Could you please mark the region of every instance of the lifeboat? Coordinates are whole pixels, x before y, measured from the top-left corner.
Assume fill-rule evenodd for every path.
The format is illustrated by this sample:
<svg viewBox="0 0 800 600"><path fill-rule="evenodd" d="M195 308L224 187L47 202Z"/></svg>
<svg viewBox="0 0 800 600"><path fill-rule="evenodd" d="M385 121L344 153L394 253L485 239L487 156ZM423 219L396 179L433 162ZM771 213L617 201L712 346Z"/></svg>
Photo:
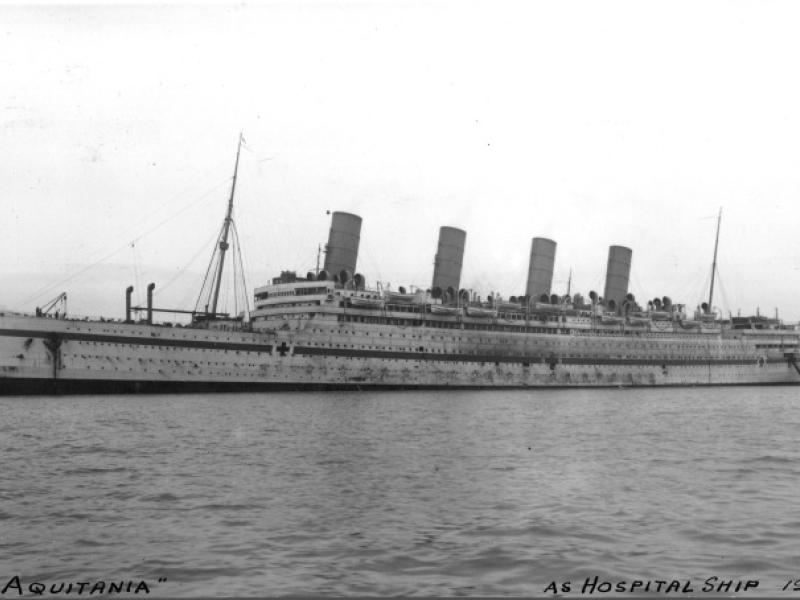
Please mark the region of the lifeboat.
<svg viewBox="0 0 800 600"><path fill-rule="evenodd" d="M646 317L636 316L630 316L628 319L628 324L631 326L642 326L646 325L650 323L650 319Z"/></svg>
<svg viewBox="0 0 800 600"><path fill-rule="evenodd" d="M620 324L624 322L624 318L619 316L611 315L602 315L601 319L601 323L609 325L614 324Z"/></svg>
<svg viewBox="0 0 800 600"><path fill-rule="evenodd" d="M430 310L432 314L443 315L448 315L450 316L459 314L461 312L461 308L457 306L447 306L439 304L430 304Z"/></svg>
<svg viewBox="0 0 800 600"><path fill-rule="evenodd" d="M522 311L522 307L520 303L508 302L501 301L496 303L496 307L498 311L507 312L517 312Z"/></svg>
<svg viewBox="0 0 800 600"><path fill-rule="evenodd" d="M475 306L466 306L466 314L471 317L486 318L493 317L497 317L497 311L491 308L487 308Z"/></svg>
<svg viewBox="0 0 800 600"><path fill-rule="evenodd" d="M355 308L361 308L378 309L384 307L384 301L379 298L355 296L350 296L349 301L350 305Z"/></svg>
<svg viewBox="0 0 800 600"><path fill-rule="evenodd" d="M396 304L423 304L426 300L425 294L420 293L385 292L385 299L387 303Z"/></svg>
<svg viewBox="0 0 800 600"><path fill-rule="evenodd" d="M562 306L557 304L556 305L552 304L544 303L540 302L536 302L533 307L533 311L537 312L560 313L562 310Z"/></svg>

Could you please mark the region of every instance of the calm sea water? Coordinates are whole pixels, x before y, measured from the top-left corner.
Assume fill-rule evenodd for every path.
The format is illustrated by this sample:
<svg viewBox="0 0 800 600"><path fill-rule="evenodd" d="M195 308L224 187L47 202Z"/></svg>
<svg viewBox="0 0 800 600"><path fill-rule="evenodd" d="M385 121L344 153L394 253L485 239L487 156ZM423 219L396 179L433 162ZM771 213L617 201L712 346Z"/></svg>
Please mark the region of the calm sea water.
<svg viewBox="0 0 800 600"><path fill-rule="evenodd" d="M702 583L708 576L760 579L760 593L778 594L790 576L800 577L800 388L739 388L571 391L342 393L10 398L0 399L1 480L0 501L0 586L17 574L23 583L145 580L153 593L167 596L309 594L537 595L553 580L579 582L596 575L608 581L677 578Z"/></svg>

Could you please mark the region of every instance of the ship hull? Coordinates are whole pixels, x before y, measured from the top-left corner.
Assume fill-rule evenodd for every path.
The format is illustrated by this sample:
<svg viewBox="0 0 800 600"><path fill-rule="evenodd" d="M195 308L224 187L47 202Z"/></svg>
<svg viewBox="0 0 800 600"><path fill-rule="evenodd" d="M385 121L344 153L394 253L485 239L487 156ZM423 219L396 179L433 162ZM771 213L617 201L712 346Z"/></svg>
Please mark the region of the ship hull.
<svg viewBox="0 0 800 600"><path fill-rule="evenodd" d="M309 320L302 328L246 332L229 329L194 329L100 321L59 320L24 316L0 316L0 395L40 394L183 393L290 390L375 389L445 389L696 386L701 385L768 385L800 383L793 346L765 351L749 340L725 340L716 336L636 337L627 338L597 335L529 334L484 331L471 333L423 327L413 328Z"/></svg>

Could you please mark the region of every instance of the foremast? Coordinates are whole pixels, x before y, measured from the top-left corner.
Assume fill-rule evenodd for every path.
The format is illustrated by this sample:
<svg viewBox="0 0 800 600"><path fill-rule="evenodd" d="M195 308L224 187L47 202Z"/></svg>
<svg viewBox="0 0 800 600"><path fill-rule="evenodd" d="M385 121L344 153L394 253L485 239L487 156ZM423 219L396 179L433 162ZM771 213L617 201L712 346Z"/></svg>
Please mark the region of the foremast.
<svg viewBox="0 0 800 600"><path fill-rule="evenodd" d="M225 216L218 240L213 252L195 308L195 314L215 319L219 315L217 311L222 282L226 252L230 247L229 238L232 232L235 242L238 237L233 219L233 209L238 173L238 169L243 141L243 134L240 132L230 194ZM234 250L234 279L236 275L236 266L237 252ZM241 275L243 287L245 285L245 303L247 300L243 269ZM200 310L204 297L206 301L204 307ZM239 262L241 262L241 251L238 255ZM206 291L208 283L211 287Z"/></svg>
<svg viewBox="0 0 800 600"><path fill-rule="evenodd" d="M216 280L213 289L213 297L211 305L211 313L216 313L217 306L224 264L225 254L229 246L228 241L227 242L232 218L233 204L238 173L238 168L243 136L241 132L240 133L230 196L225 219L223 225L222 235L219 244L220 255L219 264L216 275Z"/></svg>
<svg viewBox="0 0 800 600"><path fill-rule="evenodd" d="M718 215L717 224L715 243L713 256L711 276L708 306L709 312L713 312L713 298L714 286L717 262L717 257L718 247L720 228L722 208L720 207Z"/></svg>

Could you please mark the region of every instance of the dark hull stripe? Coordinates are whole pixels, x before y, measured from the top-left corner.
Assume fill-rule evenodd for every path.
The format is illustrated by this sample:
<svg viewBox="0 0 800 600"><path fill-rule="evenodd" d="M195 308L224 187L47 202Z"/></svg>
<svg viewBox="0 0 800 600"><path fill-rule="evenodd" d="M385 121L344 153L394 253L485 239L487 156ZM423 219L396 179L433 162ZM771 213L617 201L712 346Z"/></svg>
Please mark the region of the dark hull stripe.
<svg viewBox="0 0 800 600"><path fill-rule="evenodd" d="M77 332L53 332L30 330L22 330L0 329L0 336L5 336L35 338L46 338L55 335L66 341L78 341L111 343L161 347L168 347L249 351L265 353L272 353L272 344L244 343L221 341L197 340L184 340L164 338L101 334Z"/></svg>
<svg viewBox="0 0 800 600"><path fill-rule="evenodd" d="M321 391L344 390L356 391L371 390L433 390L506 389L561 389L581 387L602 388L641 387L696 387L709 385L718 386L731 386L796 385L800 382L735 383L709 384L692 383L688 384L644 385L615 384L603 385L547 385L535 386L513 385L506 386L494 385L457 385L451 386L435 385L379 384L368 384L353 382L332 384L310 383L207 382L146 381L52 380L48 379L0 378L0 395L10 396L21 395L117 394L213 393L234 392L301 391Z"/></svg>

